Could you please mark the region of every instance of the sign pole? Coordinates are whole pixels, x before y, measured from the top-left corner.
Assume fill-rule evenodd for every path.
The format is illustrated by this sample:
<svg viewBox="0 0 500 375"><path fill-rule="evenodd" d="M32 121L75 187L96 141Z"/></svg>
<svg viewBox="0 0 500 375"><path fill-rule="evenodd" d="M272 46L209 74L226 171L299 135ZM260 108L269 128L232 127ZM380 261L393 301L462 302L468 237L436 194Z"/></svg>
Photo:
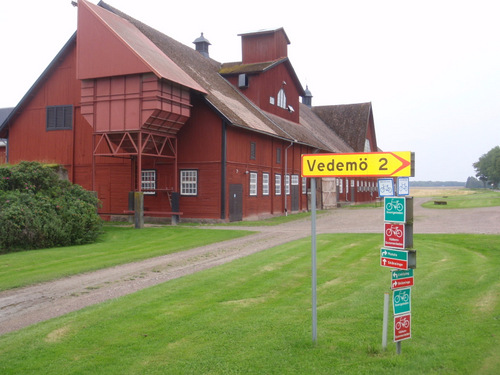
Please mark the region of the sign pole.
<svg viewBox="0 0 500 375"><path fill-rule="evenodd" d="M384 350L387 348L388 325L389 307L389 294L387 291L384 295L384 299L383 318L383 323L382 342L382 346Z"/></svg>
<svg viewBox="0 0 500 375"><path fill-rule="evenodd" d="M312 336L313 344L316 344L317 340L317 303L316 288L317 282L316 267L317 269L316 260L316 179L311 177L311 240L312 262Z"/></svg>

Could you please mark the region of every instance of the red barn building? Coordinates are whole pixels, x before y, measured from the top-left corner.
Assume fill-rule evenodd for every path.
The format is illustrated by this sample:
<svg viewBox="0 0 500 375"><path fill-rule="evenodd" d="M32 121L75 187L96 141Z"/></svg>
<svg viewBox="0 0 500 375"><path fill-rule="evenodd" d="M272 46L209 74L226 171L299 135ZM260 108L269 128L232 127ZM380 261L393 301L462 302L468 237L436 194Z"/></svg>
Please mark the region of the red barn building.
<svg viewBox="0 0 500 375"><path fill-rule="evenodd" d="M300 177L300 158L303 153L377 151L371 103L350 105L351 112L338 106L312 108L310 91L303 89L287 56L288 38L283 29L242 34L242 62L221 64L209 57L209 42L202 36L195 40L195 49L186 46L134 19L103 2L97 5L78 0L78 30L67 43L0 127L0 138L8 138L8 163L16 163L25 159L62 164L66 168L71 181L97 193L103 205L99 212L106 218L129 211L129 191L143 191L145 211L153 216L165 216L181 211L184 218L232 221L307 210L307 180ZM357 179L353 186L375 187L373 179ZM374 198L363 194L348 196L346 201L366 201ZM347 186L354 182L342 182Z"/></svg>

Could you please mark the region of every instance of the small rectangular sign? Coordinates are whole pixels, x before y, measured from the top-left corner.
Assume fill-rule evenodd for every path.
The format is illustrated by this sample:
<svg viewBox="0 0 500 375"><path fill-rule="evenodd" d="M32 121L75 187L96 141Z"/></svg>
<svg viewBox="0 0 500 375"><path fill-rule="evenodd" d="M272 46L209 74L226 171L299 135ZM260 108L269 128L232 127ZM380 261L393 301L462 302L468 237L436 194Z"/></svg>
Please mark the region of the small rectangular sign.
<svg viewBox="0 0 500 375"><path fill-rule="evenodd" d="M384 197L384 221L389 222L402 223L406 222L406 197Z"/></svg>
<svg viewBox="0 0 500 375"><path fill-rule="evenodd" d="M398 177L397 180L397 195L400 196L405 196L409 195L410 185L409 181L409 177Z"/></svg>
<svg viewBox="0 0 500 375"><path fill-rule="evenodd" d="M408 251L395 250L391 249L381 248L381 266L396 269L400 269L404 270L408 269Z"/></svg>
<svg viewBox="0 0 500 375"><path fill-rule="evenodd" d="M398 315L394 316L394 342L396 342L411 338L411 314L409 313L404 315Z"/></svg>
<svg viewBox="0 0 500 375"><path fill-rule="evenodd" d="M391 178L380 178L382 179L378 179L378 189L379 197L394 196L395 196L394 183L393 179Z"/></svg>
<svg viewBox="0 0 500 375"><path fill-rule="evenodd" d="M391 289L395 290L401 288L410 287L414 285L414 273L413 269L410 269L406 270L393 270L391 273Z"/></svg>
<svg viewBox="0 0 500 375"><path fill-rule="evenodd" d="M397 315L411 312L411 288L407 288L403 288L398 290L394 290L393 295L393 307L394 315Z"/></svg>
<svg viewBox="0 0 500 375"><path fill-rule="evenodd" d="M406 244L405 237L405 224L384 223L384 246L393 248L404 249Z"/></svg>

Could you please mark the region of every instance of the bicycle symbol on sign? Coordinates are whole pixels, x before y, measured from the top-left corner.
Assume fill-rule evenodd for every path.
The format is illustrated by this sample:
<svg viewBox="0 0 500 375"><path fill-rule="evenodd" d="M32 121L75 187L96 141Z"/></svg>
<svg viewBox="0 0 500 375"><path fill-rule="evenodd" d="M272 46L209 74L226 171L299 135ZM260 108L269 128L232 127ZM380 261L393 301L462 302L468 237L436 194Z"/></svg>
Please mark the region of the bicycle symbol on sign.
<svg viewBox="0 0 500 375"><path fill-rule="evenodd" d="M400 212L403 211L404 207L404 205L398 200L393 199L389 201L388 202L386 205L386 210L389 211L393 211L395 210Z"/></svg>
<svg viewBox="0 0 500 375"><path fill-rule="evenodd" d="M381 184L380 187L380 195L394 195L393 192L393 187L390 185L385 184Z"/></svg>
<svg viewBox="0 0 500 375"><path fill-rule="evenodd" d="M409 328L410 322L408 318L406 317L404 317L397 321L396 326L396 330L400 330L402 328Z"/></svg>
<svg viewBox="0 0 500 375"><path fill-rule="evenodd" d="M405 292L401 292L403 293L399 293L394 296L394 302L397 304L401 303L405 303L409 302L409 294Z"/></svg>
<svg viewBox="0 0 500 375"><path fill-rule="evenodd" d="M386 229L386 235L390 237L390 236L394 235L399 238L401 238L403 234L403 231L397 226L392 225Z"/></svg>

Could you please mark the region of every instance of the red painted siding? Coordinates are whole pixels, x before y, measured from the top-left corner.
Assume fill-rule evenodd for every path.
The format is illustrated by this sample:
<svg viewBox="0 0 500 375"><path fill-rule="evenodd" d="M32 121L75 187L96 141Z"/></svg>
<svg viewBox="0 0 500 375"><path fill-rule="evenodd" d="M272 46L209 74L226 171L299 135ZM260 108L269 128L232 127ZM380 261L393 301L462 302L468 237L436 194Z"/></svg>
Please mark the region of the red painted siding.
<svg viewBox="0 0 500 375"><path fill-rule="evenodd" d="M109 132L137 131L143 129L165 133L176 134L190 116L190 107L189 90L167 81L158 79L154 74L138 74L134 75L108 77L82 81L82 114L98 133Z"/></svg>
<svg viewBox="0 0 500 375"><path fill-rule="evenodd" d="M284 31L280 29L281 30L272 31L264 33L242 34L242 58L244 64L272 61L287 56L287 48L288 42Z"/></svg>
<svg viewBox="0 0 500 375"><path fill-rule="evenodd" d="M34 95L9 130L9 163L16 163L23 160L36 160L61 164L65 166L71 166L73 161L73 130L62 130L46 131L46 107L53 105L69 105L78 106L79 98L80 84L75 78L75 50L73 46L60 61L57 69L50 74L40 89ZM73 128L78 127L76 119L76 111L74 111L73 120Z"/></svg>

